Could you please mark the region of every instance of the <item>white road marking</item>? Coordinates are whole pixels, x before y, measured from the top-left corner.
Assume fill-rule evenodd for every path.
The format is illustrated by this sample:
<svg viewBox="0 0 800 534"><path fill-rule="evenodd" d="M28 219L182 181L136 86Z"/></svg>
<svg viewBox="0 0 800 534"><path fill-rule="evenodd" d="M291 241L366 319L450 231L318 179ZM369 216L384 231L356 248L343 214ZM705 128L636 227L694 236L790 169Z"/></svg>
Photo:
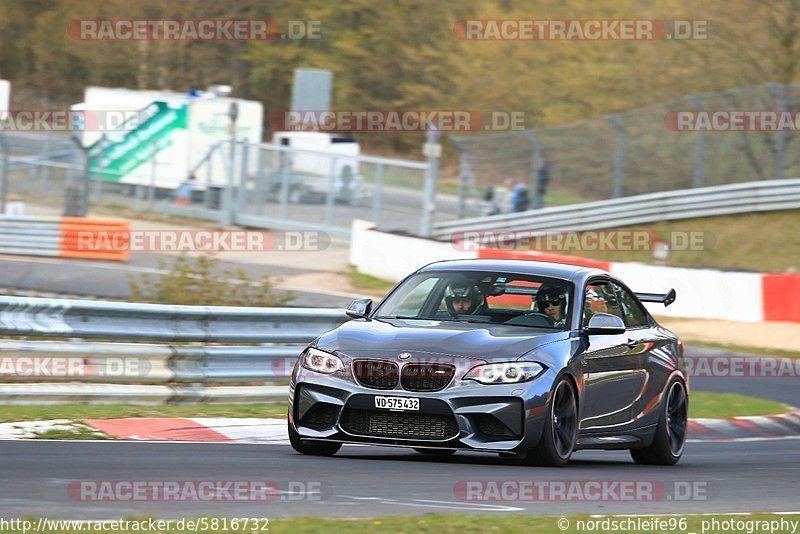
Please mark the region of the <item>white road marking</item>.
<svg viewBox="0 0 800 534"><path fill-rule="evenodd" d="M414 499L415 502L430 503L435 503L452 505L456 505L462 509L477 509L495 511L516 511L525 510L522 508L504 505L498 505L482 503L472 503L452 501L445 501L422 499Z"/></svg>

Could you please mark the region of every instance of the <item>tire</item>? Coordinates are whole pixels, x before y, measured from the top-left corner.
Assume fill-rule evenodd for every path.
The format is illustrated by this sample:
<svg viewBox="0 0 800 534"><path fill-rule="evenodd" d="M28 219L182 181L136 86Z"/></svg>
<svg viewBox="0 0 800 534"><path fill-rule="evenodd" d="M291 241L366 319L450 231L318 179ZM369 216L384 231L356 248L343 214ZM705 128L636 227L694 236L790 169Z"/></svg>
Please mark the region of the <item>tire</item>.
<svg viewBox="0 0 800 534"><path fill-rule="evenodd" d="M668 384L657 429L652 442L649 446L630 450L631 456L636 463L650 465L675 465L680 459L684 451L688 421L688 395L684 384L679 378L673 378Z"/></svg>
<svg viewBox="0 0 800 534"><path fill-rule="evenodd" d="M303 441L293 428L292 424L287 422L290 442L293 449L297 452L303 454L319 456L332 456L338 452L342 445L340 443L316 441Z"/></svg>
<svg viewBox="0 0 800 534"><path fill-rule="evenodd" d="M528 453L525 459L525 464L551 467L563 467L568 463L576 442L578 425L577 404L576 394L571 382L568 378L562 378L554 388L551 403L547 411L548 416L546 420L541 439L537 446Z"/></svg>
<svg viewBox="0 0 800 534"><path fill-rule="evenodd" d="M442 457L448 457L454 454L457 451L454 449L434 449L418 448L414 448L415 451L421 454L429 456Z"/></svg>

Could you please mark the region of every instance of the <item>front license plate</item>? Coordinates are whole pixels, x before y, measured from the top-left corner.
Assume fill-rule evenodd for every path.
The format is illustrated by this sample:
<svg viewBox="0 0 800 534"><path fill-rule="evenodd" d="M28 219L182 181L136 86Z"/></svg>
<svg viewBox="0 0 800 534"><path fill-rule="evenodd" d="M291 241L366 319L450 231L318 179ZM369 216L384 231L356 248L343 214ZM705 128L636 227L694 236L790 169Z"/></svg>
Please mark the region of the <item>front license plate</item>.
<svg viewBox="0 0 800 534"><path fill-rule="evenodd" d="M375 396L375 407L381 409L386 409L400 411L419 411L419 398L403 397L395 397Z"/></svg>

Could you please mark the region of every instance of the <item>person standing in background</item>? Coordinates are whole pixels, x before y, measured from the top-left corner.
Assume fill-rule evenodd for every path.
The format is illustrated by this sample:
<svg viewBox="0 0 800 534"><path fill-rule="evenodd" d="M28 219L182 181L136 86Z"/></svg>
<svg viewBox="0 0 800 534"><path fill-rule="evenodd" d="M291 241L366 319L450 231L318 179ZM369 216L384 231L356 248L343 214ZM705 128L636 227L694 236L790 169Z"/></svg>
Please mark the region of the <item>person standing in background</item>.
<svg viewBox="0 0 800 534"><path fill-rule="evenodd" d="M175 195L175 203L179 205L188 205L191 201L193 189L196 182L196 178L194 175L190 175L177 189Z"/></svg>

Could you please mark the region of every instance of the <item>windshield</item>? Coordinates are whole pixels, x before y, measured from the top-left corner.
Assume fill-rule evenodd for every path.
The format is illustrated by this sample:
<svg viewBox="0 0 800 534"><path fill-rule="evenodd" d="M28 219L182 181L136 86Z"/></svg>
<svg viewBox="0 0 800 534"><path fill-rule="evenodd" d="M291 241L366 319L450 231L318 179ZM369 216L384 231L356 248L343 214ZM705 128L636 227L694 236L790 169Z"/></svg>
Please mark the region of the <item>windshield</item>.
<svg viewBox="0 0 800 534"><path fill-rule="evenodd" d="M563 280L514 273L481 271L450 271L422 273L412 276L400 285L377 309L374 319L409 319L501 324L564 330L569 327L569 314L573 291L571 283Z"/></svg>

